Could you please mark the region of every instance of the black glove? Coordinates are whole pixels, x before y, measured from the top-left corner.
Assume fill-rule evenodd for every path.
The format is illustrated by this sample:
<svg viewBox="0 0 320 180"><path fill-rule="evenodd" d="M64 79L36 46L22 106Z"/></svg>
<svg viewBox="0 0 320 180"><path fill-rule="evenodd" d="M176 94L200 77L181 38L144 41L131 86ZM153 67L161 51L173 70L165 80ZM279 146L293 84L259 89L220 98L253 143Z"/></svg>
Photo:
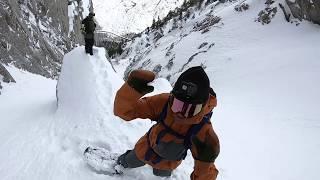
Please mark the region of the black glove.
<svg viewBox="0 0 320 180"><path fill-rule="evenodd" d="M144 95L153 91L155 87L148 85L148 83L153 81L155 77L154 73L150 71L144 70L135 70L130 73L130 74L127 82L129 86L136 90L138 92Z"/></svg>
<svg viewBox="0 0 320 180"><path fill-rule="evenodd" d="M192 138L192 142L195 146L197 150L197 155L196 159L200 161L207 162L214 162L217 157L219 153L209 144L202 142L195 136Z"/></svg>

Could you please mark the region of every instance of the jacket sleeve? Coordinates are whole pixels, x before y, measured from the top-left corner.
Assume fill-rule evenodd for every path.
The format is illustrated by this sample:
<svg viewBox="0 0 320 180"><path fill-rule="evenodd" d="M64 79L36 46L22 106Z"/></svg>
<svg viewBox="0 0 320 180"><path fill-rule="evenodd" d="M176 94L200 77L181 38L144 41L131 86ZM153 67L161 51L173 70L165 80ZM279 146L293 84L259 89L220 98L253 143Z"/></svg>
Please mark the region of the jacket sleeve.
<svg viewBox="0 0 320 180"><path fill-rule="evenodd" d="M155 98L154 96L141 98L142 94L139 93L131 87L126 83L117 91L114 103L114 113L117 117L118 116L127 121L129 121L137 118L141 118L145 119L146 118L153 119L157 116L157 112L155 112L156 110L152 107L157 107L154 100Z"/></svg>
<svg viewBox="0 0 320 180"><path fill-rule="evenodd" d="M190 179L193 180L216 180L218 173L218 171L214 164L215 163L209 163L196 160L195 161L195 165L194 170L191 175Z"/></svg>
<svg viewBox="0 0 320 180"><path fill-rule="evenodd" d="M195 163L194 170L191 175L190 178L192 180L216 180L218 173L218 171L214 164L214 163L203 162L198 160L195 160Z"/></svg>
<svg viewBox="0 0 320 180"><path fill-rule="evenodd" d="M196 148L192 146L192 154L195 160L194 165L194 170L191 175L191 180L216 180L217 176L219 172L216 167L214 163L215 162L205 162L198 160L197 159L197 155ZM211 125L207 125L209 126L205 127L204 126L205 130L201 132L197 135L201 141L205 141L207 143L211 145L216 155L216 158L219 154L220 150L219 140L213 129Z"/></svg>

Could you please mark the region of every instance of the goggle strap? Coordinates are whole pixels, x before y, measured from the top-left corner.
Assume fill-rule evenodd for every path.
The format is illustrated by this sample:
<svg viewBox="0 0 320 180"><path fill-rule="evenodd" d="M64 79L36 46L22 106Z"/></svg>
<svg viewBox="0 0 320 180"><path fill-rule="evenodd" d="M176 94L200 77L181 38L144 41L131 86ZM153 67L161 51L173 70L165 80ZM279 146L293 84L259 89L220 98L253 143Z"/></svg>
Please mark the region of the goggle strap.
<svg viewBox="0 0 320 180"><path fill-rule="evenodd" d="M197 105L191 105L190 110L188 112L188 117L190 117L194 116L195 110Z"/></svg>

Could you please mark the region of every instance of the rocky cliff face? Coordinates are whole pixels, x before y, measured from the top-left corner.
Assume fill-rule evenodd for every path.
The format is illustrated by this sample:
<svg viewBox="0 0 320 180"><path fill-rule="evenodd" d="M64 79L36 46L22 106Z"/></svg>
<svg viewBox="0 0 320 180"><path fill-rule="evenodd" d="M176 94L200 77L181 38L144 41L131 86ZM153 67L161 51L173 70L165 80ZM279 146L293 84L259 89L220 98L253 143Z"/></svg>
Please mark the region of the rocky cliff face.
<svg viewBox="0 0 320 180"><path fill-rule="evenodd" d="M67 52L75 46L75 44L81 43L82 39L80 31L80 22L82 18L83 7L82 6L82 1L64 0L0 0L0 59L2 64L11 64L22 69L51 78L56 78L60 70L60 66L64 53Z"/></svg>
<svg viewBox="0 0 320 180"><path fill-rule="evenodd" d="M320 25L320 1L318 0L286 0L287 3L290 8L293 15L295 17L301 20L304 19L308 20Z"/></svg>

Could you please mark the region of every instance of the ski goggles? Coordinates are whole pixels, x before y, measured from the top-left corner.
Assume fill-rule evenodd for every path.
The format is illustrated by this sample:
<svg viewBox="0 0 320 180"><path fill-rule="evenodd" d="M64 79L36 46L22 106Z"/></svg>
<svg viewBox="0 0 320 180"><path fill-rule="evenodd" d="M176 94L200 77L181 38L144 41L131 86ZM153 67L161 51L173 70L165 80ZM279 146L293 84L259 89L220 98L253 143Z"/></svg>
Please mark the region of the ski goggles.
<svg viewBox="0 0 320 180"><path fill-rule="evenodd" d="M197 104L187 103L182 101L178 99L173 96L172 95L170 103L172 112L181 114L185 117L188 118L190 118L196 115L201 112L202 108L203 108L203 104Z"/></svg>

